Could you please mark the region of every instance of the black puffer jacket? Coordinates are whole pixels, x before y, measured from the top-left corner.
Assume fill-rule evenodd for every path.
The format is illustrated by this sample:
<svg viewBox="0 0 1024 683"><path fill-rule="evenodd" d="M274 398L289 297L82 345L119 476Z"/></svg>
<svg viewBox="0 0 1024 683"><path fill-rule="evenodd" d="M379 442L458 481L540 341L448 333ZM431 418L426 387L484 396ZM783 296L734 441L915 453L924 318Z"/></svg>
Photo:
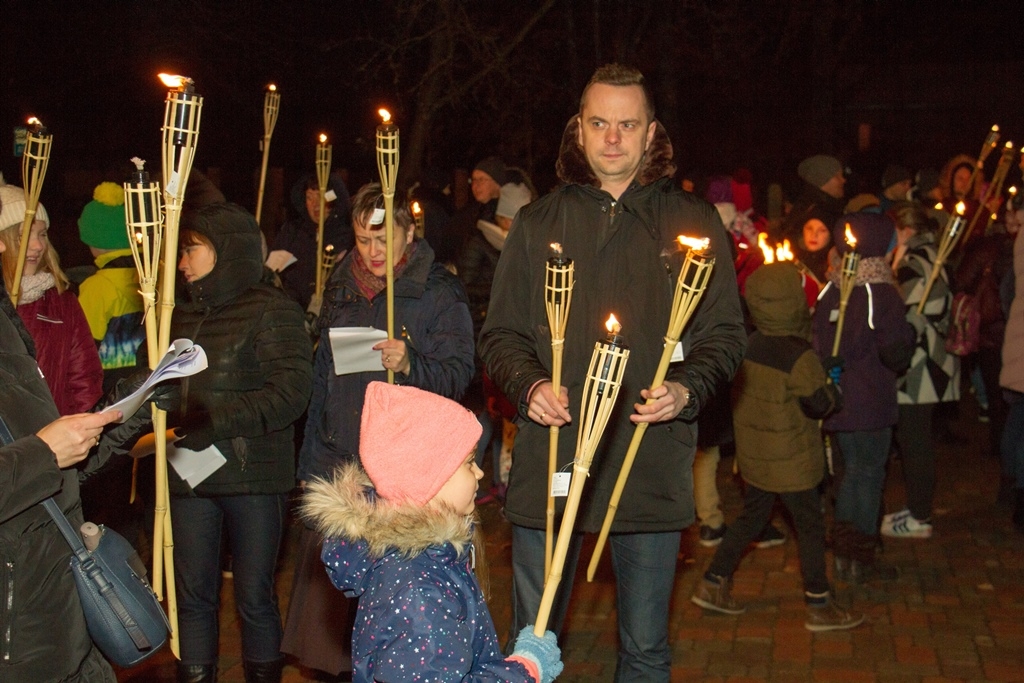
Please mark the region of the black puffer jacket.
<svg viewBox="0 0 1024 683"><path fill-rule="evenodd" d="M478 351L495 382L518 408L522 421L516 441L505 512L513 523L532 528L544 528L549 430L526 418L526 393L535 382L551 379L551 346L544 299L545 265L550 242L562 243L565 255L574 260L576 279L565 339L562 382L567 388L574 422L560 430L558 464L563 469L572 461L577 434L581 393L595 341L605 336L603 323L614 312L631 351L620 396L594 460L581 505L579 528L586 531L598 530L634 429L629 417L642 389L650 386L662 352L680 260L675 240L680 234L711 239L711 247L722 260L711 276L709 287L682 339L685 360L671 366L667 378L691 389L691 401L677 419L648 428L618 510L612 532L655 532L681 529L693 523L692 462L696 440L695 418L715 386L732 376L742 359L745 341L734 270L730 265L728 240L715 207L674 186L671 144L661 124L635 180L617 201L600 189L576 140L578 127L575 116L565 131L557 170L565 185L519 211L499 262Z"/></svg>
<svg viewBox="0 0 1024 683"><path fill-rule="evenodd" d="M182 392L183 414L208 413L212 422L216 445L228 462L197 487L193 494L203 496L283 493L294 487L293 423L303 413L310 395L312 346L304 329L304 312L280 290L264 282L259 230L252 216L234 204L217 204L202 208L187 226L212 241L218 259L211 273L186 285L191 302L178 307L173 314L172 337L191 339L205 349L209 362L208 369L184 381ZM192 490L171 471L171 491L176 495L192 495Z"/></svg>

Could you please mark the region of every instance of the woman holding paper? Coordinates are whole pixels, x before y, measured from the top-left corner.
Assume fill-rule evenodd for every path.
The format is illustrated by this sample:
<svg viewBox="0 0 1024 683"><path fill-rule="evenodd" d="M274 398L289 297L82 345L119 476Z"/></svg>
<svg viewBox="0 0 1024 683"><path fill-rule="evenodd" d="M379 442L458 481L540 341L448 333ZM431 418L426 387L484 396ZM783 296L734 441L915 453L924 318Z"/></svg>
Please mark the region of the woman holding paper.
<svg viewBox="0 0 1024 683"><path fill-rule="evenodd" d="M243 665L247 681L280 681L282 662L280 651L281 621L274 589L274 569L283 532L288 493L294 488L294 423L305 409L311 386L311 345L304 328L304 315L299 306L267 281L262 261L260 232L254 218L238 205L222 203L205 206L188 218L179 243L182 256L179 263L189 302L174 309L171 337L188 338L205 348L209 369L183 381L181 413L170 421L184 437L174 445L200 452L214 445L227 461L193 488L171 470L170 483L181 650L180 680L199 683L216 679L221 535L224 529L233 563L235 599L241 619Z"/></svg>
<svg viewBox="0 0 1024 683"><path fill-rule="evenodd" d="M381 368L377 371L336 374L328 328L369 327L386 330L386 259L383 200L380 184L365 185L353 198L352 220L356 247L336 266L325 288L319 345L314 365L314 387L299 460L298 478L304 482L316 477L327 478L338 465L357 459L363 398L368 383L386 380L385 368L395 371L395 381L459 400L474 372L472 323L465 293L457 278L434 259L434 252L425 241L414 238L414 224L407 207L400 202L395 205L393 242L395 329L399 338L382 341L372 347L380 353ZM321 536L311 529L303 528L286 629L283 651L298 657L302 664L334 675L351 669L350 648L351 632L336 625L349 616L347 601L328 581L320 557Z"/></svg>

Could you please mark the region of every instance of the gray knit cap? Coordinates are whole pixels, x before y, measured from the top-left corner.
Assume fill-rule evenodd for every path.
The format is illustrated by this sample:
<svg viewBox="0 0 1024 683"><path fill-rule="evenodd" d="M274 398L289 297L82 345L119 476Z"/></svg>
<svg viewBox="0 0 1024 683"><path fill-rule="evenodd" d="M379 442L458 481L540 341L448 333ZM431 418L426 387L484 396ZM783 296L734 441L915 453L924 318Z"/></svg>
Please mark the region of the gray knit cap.
<svg viewBox="0 0 1024 683"><path fill-rule="evenodd" d="M834 157L827 155L814 155L803 160L799 165L797 171L798 175L804 180L815 187L820 188L838 173L843 172L843 167L840 161Z"/></svg>

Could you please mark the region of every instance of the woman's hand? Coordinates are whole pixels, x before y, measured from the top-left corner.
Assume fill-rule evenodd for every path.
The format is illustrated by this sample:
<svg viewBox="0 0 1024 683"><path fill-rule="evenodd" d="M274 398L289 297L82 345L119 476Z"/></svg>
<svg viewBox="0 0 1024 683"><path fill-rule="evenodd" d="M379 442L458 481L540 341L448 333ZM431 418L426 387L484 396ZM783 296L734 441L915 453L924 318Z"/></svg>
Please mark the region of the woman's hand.
<svg viewBox="0 0 1024 683"><path fill-rule="evenodd" d="M411 367L411 362L409 358L406 345L404 341L395 339L388 339L373 346L373 350L379 350L382 354L382 364L384 368L407 376Z"/></svg>
<svg viewBox="0 0 1024 683"><path fill-rule="evenodd" d="M100 436L105 426L121 418L122 412L115 410L98 413L86 413L61 417L42 428L37 434L55 454L58 466L62 469L69 467L85 459L92 448L99 443Z"/></svg>

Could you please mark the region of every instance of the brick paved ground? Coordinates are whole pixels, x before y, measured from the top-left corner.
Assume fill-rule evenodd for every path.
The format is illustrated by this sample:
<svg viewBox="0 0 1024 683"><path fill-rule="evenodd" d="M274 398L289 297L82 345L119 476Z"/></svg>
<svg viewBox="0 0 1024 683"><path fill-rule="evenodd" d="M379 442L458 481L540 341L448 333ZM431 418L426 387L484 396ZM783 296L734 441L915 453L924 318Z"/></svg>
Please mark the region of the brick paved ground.
<svg viewBox="0 0 1024 683"><path fill-rule="evenodd" d="M929 540L887 541L884 556L902 571L900 580L845 592L840 597L868 615L866 623L853 631L812 635L805 628L796 545L790 538L783 546L750 552L735 575L735 595L750 606L745 615L734 617L706 614L688 599L713 552L698 545L695 528L684 535L672 608L673 681L884 681L896 683L952 681L1024 681L1024 538L1009 525L1007 510L995 506L998 463L983 452L988 450L985 428L973 420L973 407L965 400L962 419L953 426L965 444L939 444L939 476L934 537ZM616 635L613 583L607 559L593 585L579 578L563 642L564 682L610 681L614 670ZM510 576L509 530L495 505L482 509L492 587L491 609L503 639L509 620L507 599ZM225 590L222 615L220 682L242 682L237 622L229 590ZM166 651L132 671L119 673L120 682L172 681L174 666ZM738 487L727 471L731 460L723 462L718 478L728 519L736 516L740 503ZM897 470L893 467L886 497L894 510L904 501ZM285 683L316 680L311 673L288 665L285 670ZM285 560L278 580L283 602L290 592L291 566Z"/></svg>

